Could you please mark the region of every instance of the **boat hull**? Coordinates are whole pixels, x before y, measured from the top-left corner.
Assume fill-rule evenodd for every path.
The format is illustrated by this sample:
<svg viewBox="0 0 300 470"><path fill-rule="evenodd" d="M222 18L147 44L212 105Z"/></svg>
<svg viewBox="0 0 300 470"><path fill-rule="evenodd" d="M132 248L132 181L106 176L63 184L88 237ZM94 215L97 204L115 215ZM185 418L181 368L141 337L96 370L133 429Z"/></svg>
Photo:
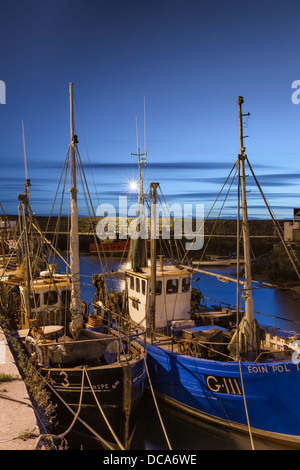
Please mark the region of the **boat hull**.
<svg viewBox="0 0 300 470"><path fill-rule="evenodd" d="M241 362L242 380L238 362L219 362L177 354L152 345L147 345L148 367L151 381L156 393L173 405L196 417L202 418L243 431L249 431L245 405L245 401L252 434L300 445L300 409L298 397L298 392L300 385L300 370L299 365L292 362L265 363ZM245 400L243 395L244 385Z"/></svg>
<svg viewBox="0 0 300 470"><path fill-rule="evenodd" d="M115 440L103 417L95 398L94 393L112 429L124 447L128 448L135 428L137 416L146 385L146 374L144 357L128 363L118 363L108 366L90 367L86 369L93 388L92 390L86 376L83 384L81 408L79 416L84 422L106 441L114 447L118 448ZM67 409L65 403L76 413L79 407L82 385L83 368L63 368L42 368L40 371L55 391L54 396L58 409L57 418L61 425L65 418ZM83 432L88 433L87 429L81 426ZM60 400L55 393L59 394Z"/></svg>
<svg viewBox="0 0 300 470"><path fill-rule="evenodd" d="M130 250L130 240L128 239L126 240L117 240L109 242L104 242L97 244L92 242L89 246L89 252L92 254L98 254L98 252L103 253L109 254L113 256L122 256L126 253L128 254Z"/></svg>

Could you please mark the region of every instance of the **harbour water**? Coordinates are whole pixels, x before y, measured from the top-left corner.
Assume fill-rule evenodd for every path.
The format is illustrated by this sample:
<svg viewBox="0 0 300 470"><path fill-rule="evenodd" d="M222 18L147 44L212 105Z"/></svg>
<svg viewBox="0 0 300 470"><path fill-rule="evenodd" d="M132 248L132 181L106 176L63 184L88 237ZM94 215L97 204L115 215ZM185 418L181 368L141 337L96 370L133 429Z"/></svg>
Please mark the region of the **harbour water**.
<svg viewBox="0 0 300 470"><path fill-rule="evenodd" d="M235 431L203 421L193 419L163 402L158 400L158 406L167 435L173 450L251 450L251 445L249 435ZM276 325L284 330L300 333L300 320L299 315L300 303L292 297L290 292L269 288L253 289L255 310L257 314L257 318L260 323L274 326L274 320L272 316L276 316ZM131 449L148 451L163 450L169 450L162 428L151 392L147 390L132 441ZM215 277L199 274L197 284L200 288L208 303L213 303L217 300L223 301L231 305L236 305L236 288L235 283L226 283L218 281ZM88 305L92 300L95 290L91 284L91 275L101 271L99 261L96 256L82 254L80 258L82 281L82 297ZM67 438L68 449L81 449L86 450L101 449L101 445L93 437L82 434L82 429L68 434ZM254 444L255 450L279 450L290 449L288 446L259 438L254 438ZM229 274L233 273L234 267L209 268L216 272ZM110 269L117 270L121 260L114 259L109 262ZM290 323L290 319L299 323ZM266 314L271 316L260 315L260 313Z"/></svg>

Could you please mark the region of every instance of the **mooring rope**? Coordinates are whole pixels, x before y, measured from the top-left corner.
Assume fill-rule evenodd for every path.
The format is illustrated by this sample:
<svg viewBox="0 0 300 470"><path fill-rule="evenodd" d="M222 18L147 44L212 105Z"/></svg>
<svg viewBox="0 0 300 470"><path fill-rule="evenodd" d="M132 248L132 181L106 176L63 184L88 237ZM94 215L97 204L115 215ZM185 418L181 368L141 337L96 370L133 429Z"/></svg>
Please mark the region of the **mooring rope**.
<svg viewBox="0 0 300 470"><path fill-rule="evenodd" d="M149 384L154 401L156 409L158 414L159 420L161 424L169 449L170 450L172 450L172 448L166 432L165 427L163 423L159 409L154 392L151 381L147 365L146 360L146 358L144 358L145 366L149 382Z"/></svg>
<svg viewBox="0 0 300 470"><path fill-rule="evenodd" d="M84 368L84 371L88 380L90 387L94 396L96 402L98 406L103 418L109 429L117 444L121 450L125 450L124 446L122 444L113 430L109 422L106 417L102 408L98 400L94 390L91 383L90 379L87 372L86 368Z"/></svg>
<svg viewBox="0 0 300 470"><path fill-rule="evenodd" d="M82 419L78 416L77 419L101 442L104 446L110 450L115 450L115 448L101 436L90 426ZM75 413L71 408L63 399L60 395L51 385L40 373L39 374L41 378L45 383L60 400L73 415L75 415Z"/></svg>
<svg viewBox="0 0 300 470"><path fill-rule="evenodd" d="M40 439L44 438L48 436L51 436L53 440L62 439L71 431L76 422L78 417L81 410L83 393L84 381L84 371L83 369L82 377L82 381L81 386L79 403L77 411L70 425L65 432L62 433L58 435L50 434L42 435L41 434Z"/></svg>
<svg viewBox="0 0 300 470"><path fill-rule="evenodd" d="M44 426L44 425L35 408L32 404L32 403L9 396L2 393L0 393L0 398L2 399L6 399L15 402L19 404L22 404L31 408L34 412L36 417L40 424L40 426L44 428L45 433L38 436L38 440L36 446L37 449L42 438L46 440L48 437L49 441L52 437L52 435L47 433L47 431ZM0 441L3 442L7 442L18 439L18 437L15 438L6 440L7 441ZM56 450L56 448L54 443L52 440L51 444L54 450Z"/></svg>
<svg viewBox="0 0 300 470"><path fill-rule="evenodd" d="M242 391L245 409L246 416L249 434L251 446L252 450L256 450L255 449L253 441L252 434L249 417L247 406L243 380L241 366L241 361L239 360L238 359L239 367L241 381Z"/></svg>

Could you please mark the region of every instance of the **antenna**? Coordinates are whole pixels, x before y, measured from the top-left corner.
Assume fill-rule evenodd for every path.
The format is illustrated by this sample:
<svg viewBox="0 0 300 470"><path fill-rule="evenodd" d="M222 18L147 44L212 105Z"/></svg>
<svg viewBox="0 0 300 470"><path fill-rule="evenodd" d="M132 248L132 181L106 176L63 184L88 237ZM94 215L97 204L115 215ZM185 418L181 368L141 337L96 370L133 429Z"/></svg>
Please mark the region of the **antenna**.
<svg viewBox="0 0 300 470"><path fill-rule="evenodd" d="M144 98L144 152L145 156L147 156L146 143L146 115L145 100L145 96Z"/></svg>
<svg viewBox="0 0 300 470"><path fill-rule="evenodd" d="M239 96L237 100L239 109L239 119L240 139L240 154L243 155L244 155L245 151L244 143L244 139L248 137L248 136L243 135L243 119L241 119L245 116L250 116L250 113L242 114L242 105L244 102L244 100L242 96Z"/></svg>
<svg viewBox="0 0 300 470"><path fill-rule="evenodd" d="M139 203L143 203L144 199L143 186L143 178L141 169L141 165L145 165L146 167L146 156L147 156L146 152L142 154L140 154L139 144L138 137L138 131L137 116L135 116L136 120L136 127L137 147L137 152L136 154L132 152L129 154L132 156L138 156L138 160L139 178L140 191L139 196Z"/></svg>
<svg viewBox="0 0 300 470"><path fill-rule="evenodd" d="M24 157L25 171L25 177L27 182L28 177L27 170L27 165L26 152L25 139L24 126L24 122L22 117L22 130L23 146Z"/></svg>
<svg viewBox="0 0 300 470"><path fill-rule="evenodd" d="M28 189L30 185L31 187L30 180L29 178L28 180L27 162L26 152L25 139L24 124L23 117L22 119L22 130L23 146L24 158L25 172L25 176L26 182L24 186L25 186L25 191L28 195Z"/></svg>
<svg viewBox="0 0 300 470"><path fill-rule="evenodd" d="M135 116L136 122L136 131L137 147L137 155L139 155L139 148L138 133L138 128L137 119L137 115Z"/></svg>

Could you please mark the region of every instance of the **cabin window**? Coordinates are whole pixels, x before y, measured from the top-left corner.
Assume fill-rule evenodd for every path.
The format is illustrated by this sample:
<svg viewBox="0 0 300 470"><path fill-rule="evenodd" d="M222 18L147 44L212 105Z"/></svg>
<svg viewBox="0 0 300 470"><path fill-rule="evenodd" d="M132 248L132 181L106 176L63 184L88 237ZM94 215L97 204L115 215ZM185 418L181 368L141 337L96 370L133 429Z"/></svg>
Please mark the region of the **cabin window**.
<svg viewBox="0 0 300 470"><path fill-rule="evenodd" d="M188 292L190 289L190 277L186 277L182 279L182 292Z"/></svg>
<svg viewBox="0 0 300 470"><path fill-rule="evenodd" d="M49 305L53 305L57 304L58 300L58 295L56 291L49 291L44 294L44 304Z"/></svg>
<svg viewBox="0 0 300 470"><path fill-rule="evenodd" d="M140 279L138 278L136 278L136 292L138 292L139 294L140 290Z"/></svg>
<svg viewBox="0 0 300 470"><path fill-rule="evenodd" d="M134 290L134 277L132 276L130 276L130 289L133 290Z"/></svg>
<svg viewBox="0 0 300 470"><path fill-rule="evenodd" d="M162 289L162 281L156 281L156 295L161 295Z"/></svg>
<svg viewBox="0 0 300 470"><path fill-rule="evenodd" d="M33 294L35 295L31 294L30 295L30 307L34 309L40 307L40 294L38 293Z"/></svg>
<svg viewBox="0 0 300 470"><path fill-rule="evenodd" d="M167 282L166 289L166 293L169 294L174 294L178 292L178 279L169 279Z"/></svg>
<svg viewBox="0 0 300 470"><path fill-rule="evenodd" d="M142 285L142 294L145 295L146 287L146 281L144 280L141 281Z"/></svg>
<svg viewBox="0 0 300 470"><path fill-rule="evenodd" d="M139 300L134 298L132 298L132 307L136 309L137 310L139 310Z"/></svg>

